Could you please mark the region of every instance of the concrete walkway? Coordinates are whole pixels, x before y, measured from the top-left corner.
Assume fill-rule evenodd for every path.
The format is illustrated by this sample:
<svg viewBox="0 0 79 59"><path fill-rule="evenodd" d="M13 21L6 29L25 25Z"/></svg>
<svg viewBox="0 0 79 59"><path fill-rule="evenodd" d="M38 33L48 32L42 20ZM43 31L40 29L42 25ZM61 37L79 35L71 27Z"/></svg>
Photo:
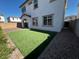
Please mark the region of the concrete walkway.
<svg viewBox="0 0 79 59"><path fill-rule="evenodd" d="M68 30L64 30L58 34L57 35L51 42L45 50L39 57L38 59L79 59L79 38L77 37L75 37L77 36L70 31Z"/></svg>

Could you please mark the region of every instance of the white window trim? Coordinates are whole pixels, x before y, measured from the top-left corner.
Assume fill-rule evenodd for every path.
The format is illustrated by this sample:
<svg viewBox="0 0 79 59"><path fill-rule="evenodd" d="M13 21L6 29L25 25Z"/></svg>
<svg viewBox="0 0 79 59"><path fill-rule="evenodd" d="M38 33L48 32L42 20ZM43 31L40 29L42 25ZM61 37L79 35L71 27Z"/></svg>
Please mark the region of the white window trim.
<svg viewBox="0 0 79 59"><path fill-rule="evenodd" d="M32 25L34 26L38 26L38 17L36 17L32 18L33 20L32 21ZM35 25L33 25L33 22L35 22ZM35 18L35 21L34 19Z"/></svg>
<svg viewBox="0 0 79 59"><path fill-rule="evenodd" d="M48 19L51 19L51 18L48 17L49 16L51 15L52 16L52 21L52 23L54 18L54 14L51 14L49 15L43 16L43 17L47 17L47 20L46 23L47 21L47 26L46 24L45 26L43 21L43 26L48 27L52 27L53 25L53 22L52 24L52 25L49 25L48 23ZM44 18L43 19L44 22Z"/></svg>

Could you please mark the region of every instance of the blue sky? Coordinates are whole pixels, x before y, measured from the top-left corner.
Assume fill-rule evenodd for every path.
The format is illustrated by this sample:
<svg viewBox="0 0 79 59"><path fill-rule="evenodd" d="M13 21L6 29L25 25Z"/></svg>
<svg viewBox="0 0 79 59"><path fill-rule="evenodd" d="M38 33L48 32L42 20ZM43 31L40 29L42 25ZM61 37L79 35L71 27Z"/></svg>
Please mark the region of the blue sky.
<svg viewBox="0 0 79 59"><path fill-rule="evenodd" d="M0 0L0 14L2 14L6 17L11 16L21 16L21 11L19 7L25 0ZM66 10L66 16L72 15L76 15L77 13L77 6L78 0L68 0L68 5L66 6L68 6Z"/></svg>
<svg viewBox="0 0 79 59"><path fill-rule="evenodd" d="M6 17L11 16L20 16L21 14L21 12L19 6L26 0L0 0L0 14L2 14Z"/></svg>
<svg viewBox="0 0 79 59"><path fill-rule="evenodd" d="M77 7L79 0L68 0L67 4L67 8L65 14L66 16L73 15L77 15Z"/></svg>

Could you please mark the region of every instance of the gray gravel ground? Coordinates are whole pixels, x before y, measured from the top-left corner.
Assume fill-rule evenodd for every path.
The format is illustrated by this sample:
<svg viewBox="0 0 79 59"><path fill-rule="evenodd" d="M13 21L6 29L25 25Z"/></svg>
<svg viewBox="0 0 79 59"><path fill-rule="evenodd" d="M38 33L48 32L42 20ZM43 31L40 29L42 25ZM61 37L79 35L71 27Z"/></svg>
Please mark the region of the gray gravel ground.
<svg viewBox="0 0 79 59"><path fill-rule="evenodd" d="M78 36L77 38L75 34L68 30L63 30L63 31L57 34L57 35L51 42L45 50L38 58L39 59L79 59L79 40Z"/></svg>

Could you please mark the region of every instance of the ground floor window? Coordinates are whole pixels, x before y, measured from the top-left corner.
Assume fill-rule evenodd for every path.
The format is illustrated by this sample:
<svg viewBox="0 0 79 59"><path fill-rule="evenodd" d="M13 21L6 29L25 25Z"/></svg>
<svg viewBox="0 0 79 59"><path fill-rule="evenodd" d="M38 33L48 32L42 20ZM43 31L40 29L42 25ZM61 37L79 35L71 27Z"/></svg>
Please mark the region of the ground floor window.
<svg viewBox="0 0 79 59"><path fill-rule="evenodd" d="M38 26L38 17L36 17L32 19L32 22L33 26Z"/></svg>
<svg viewBox="0 0 79 59"><path fill-rule="evenodd" d="M48 16L43 16L43 25L46 26L52 26L53 15L46 15Z"/></svg>

